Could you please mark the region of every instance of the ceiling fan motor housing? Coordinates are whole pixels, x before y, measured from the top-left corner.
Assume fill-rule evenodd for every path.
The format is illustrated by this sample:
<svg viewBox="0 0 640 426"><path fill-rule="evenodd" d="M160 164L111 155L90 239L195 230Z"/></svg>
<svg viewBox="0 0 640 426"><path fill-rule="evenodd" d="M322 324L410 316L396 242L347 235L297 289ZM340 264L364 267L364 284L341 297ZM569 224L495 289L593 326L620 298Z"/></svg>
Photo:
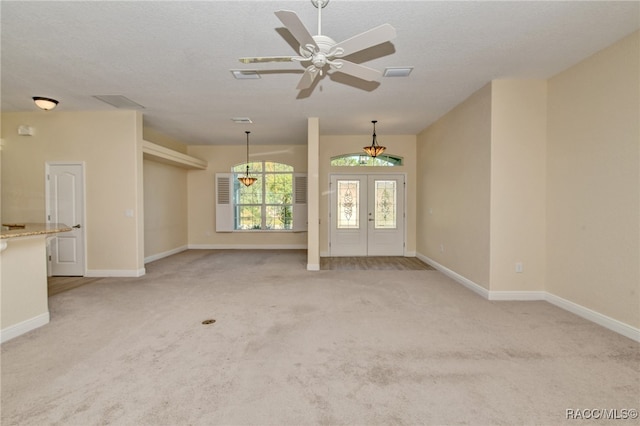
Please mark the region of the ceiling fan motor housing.
<svg viewBox="0 0 640 426"><path fill-rule="evenodd" d="M316 35L312 37L318 47L318 49L310 45L300 47L300 54L312 61L314 66L319 69L327 65L329 61L338 53L331 50L337 43L329 37L324 35Z"/></svg>

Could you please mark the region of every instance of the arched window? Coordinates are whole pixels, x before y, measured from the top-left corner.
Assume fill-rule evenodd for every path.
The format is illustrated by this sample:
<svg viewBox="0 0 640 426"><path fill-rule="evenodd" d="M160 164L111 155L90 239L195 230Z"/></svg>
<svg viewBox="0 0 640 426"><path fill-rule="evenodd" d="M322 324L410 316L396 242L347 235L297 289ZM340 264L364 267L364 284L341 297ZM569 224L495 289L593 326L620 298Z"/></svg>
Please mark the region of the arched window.
<svg viewBox="0 0 640 426"><path fill-rule="evenodd" d="M365 154L359 154L355 153L353 154L348 154L332 157L329 165L334 166L380 166L384 167L401 166L403 162L402 157L384 154L376 157L371 157Z"/></svg>
<svg viewBox="0 0 640 426"><path fill-rule="evenodd" d="M294 173L294 168L290 165L268 161L257 161L248 163L250 175L257 178L256 182L248 188L236 179L246 173L247 163L238 164L232 167L230 174L216 174L217 200L216 230L221 231L229 231L268 230L273 231L306 230L306 174Z"/></svg>

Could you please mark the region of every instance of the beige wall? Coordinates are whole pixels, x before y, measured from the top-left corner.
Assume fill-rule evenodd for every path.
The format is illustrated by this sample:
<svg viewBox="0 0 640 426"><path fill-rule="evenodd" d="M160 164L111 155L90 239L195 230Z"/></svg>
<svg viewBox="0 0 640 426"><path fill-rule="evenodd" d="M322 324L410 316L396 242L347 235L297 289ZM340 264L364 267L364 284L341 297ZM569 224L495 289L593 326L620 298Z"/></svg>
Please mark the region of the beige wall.
<svg viewBox="0 0 640 426"><path fill-rule="evenodd" d="M7 242L7 248L0 253L1 272L0 277L0 293L1 297L0 314L0 328L3 332L2 341L6 339L5 333L9 332L13 336L22 333L34 327L25 326L25 322L36 322L38 326L49 322L49 315L47 293L46 250L45 236L34 236L9 239L2 242ZM6 329L17 325L21 331L12 331Z"/></svg>
<svg viewBox="0 0 640 426"><path fill-rule="evenodd" d="M545 260L546 201L545 197L546 127L546 111L547 93L546 80L498 80L491 83L491 174L490 237L490 291L544 291L545 273ZM523 272L516 274L516 263L522 263Z"/></svg>
<svg viewBox="0 0 640 426"><path fill-rule="evenodd" d="M133 274L143 272L142 233L142 154L141 150L142 130L142 115L131 111L89 112L52 112L2 113L2 220L13 222L45 222L45 162L65 161L85 162L86 197L87 271L118 271L123 274ZM17 136L18 125L31 125L36 133L32 136ZM126 210L133 210L134 218L125 216Z"/></svg>
<svg viewBox="0 0 640 426"><path fill-rule="evenodd" d="M491 84L487 84L417 136L417 148L418 175L417 182L417 252L479 285L489 290L490 278L490 206L491 144Z"/></svg>
<svg viewBox="0 0 640 426"><path fill-rule="evenodd" d="M183 142L167 136L154 130L144 126L143 131L143 139L156 144L179 152L185 154L187 153L187 145Z"/></svg>
<svg viewBox="0 0 640 426"><path fill-rule="evenodd" d="M547 220L547 291L635 327L640 327L640 185L639 181L640 137L639 123L640 119L639 95L640 79L640 33L637 32L550 79L548 85Z"/></svg>
<svg viewBox="0 0 640 426"><path fill-rule="evenodd" d="M144 178L144 256L147 258L186 247L188 243L187 181L187 169L145 159L143 164Z"/></svg>
<svg viewBox="0 0 640 426"><path fill-rule="evenodd" d="M211 146L197 145L190 145L187 154L209 161L208 170L196 170L188 172L188 236L189 246L196 247L235 247L239 248L250 247L306 247L307 241L307 232L245 232L215 233L215 173L229 173L234 165L246 162L246 145L215 145ZM305 173L307 169L307 145L250 145L250 161L259 161L266 160L289 164L294 167L295 172Z"/></svg>
<svg viewBox="0 0 640 426"><path fill-rule="evenodd" d="M144 209L144 257L148 260L153 260L155 256L162 256L184 248L188 245L187 180L187 169L182 168L148 159L144 159L143 163ZM167 136L144 126L142 139L184 154L187 154L187 144Z"/></svg>
<svg viewBox="0 0 640 426"><path fill-rule="evenodd" d="M406 246L406 254L415 256L416 244L416 196L416 135L386 135L378 130L378 144L388 147L384 154L396 155L403 158L403 166L387 167L330 167L330 161L332 157L345 154L364 153L363 147L371 144L371 135L320 135L319 159L320 209L320 252L324 255L328 255L329 249L329 212L330 194L329 190L330 174L346 174L350 173L367 174L381 173L386 174L393 173L406 174L407 178L406 185L406 227L407 231Z"/></svg>

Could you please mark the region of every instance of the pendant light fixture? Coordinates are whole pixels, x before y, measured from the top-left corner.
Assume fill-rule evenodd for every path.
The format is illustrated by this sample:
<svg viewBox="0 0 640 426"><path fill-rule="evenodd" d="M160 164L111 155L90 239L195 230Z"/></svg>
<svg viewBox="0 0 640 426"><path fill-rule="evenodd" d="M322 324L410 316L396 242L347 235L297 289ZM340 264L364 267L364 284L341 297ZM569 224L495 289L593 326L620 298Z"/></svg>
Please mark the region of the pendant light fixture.
<svg viewBox="0 0 640 426"><path fill-rule="evenodd" d="M53 109L57 106L58 102L57 100L51 98L41 97L34 97L32 98L37 107L43 110L48 111Z"/></svg>
<svg viewBox="0 0 640 426"><path fill-rule="evenodd" d="M374 158L381 154L385 151L386 147L378 145L375 127L377 120L372 120L373 126L372 144L369 146L363 147L364 151L370 156Z"/></svg>
<svg viewBox="0 0 640 426"><path fill-rule="evenodd" d="M257 179L258 178L252 177L249 174L249 137L250 131L245 131L246 135L247 142L247 146L246 151L247 149L246 172L244 176L242 176L238 177L238 180L247 187L251 186Z"/></svg>

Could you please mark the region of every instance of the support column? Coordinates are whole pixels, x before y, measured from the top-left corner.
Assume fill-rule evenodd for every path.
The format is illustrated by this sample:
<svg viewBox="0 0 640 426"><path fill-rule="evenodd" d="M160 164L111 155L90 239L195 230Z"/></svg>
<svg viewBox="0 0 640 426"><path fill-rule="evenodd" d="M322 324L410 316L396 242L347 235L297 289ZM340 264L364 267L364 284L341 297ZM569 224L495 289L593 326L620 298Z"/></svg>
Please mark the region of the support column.
<svg viewBox="0 0 640 426"><path fill-rule="evenodd" d="M308 117L308 164L307 168L308 180L308 230L307 239L308 253L307 270L312 271L316 271L320 270L320 257L319 253L320 247L319 230L320 226L319 209L320 194L319 187L319 117Z"/></svg>

